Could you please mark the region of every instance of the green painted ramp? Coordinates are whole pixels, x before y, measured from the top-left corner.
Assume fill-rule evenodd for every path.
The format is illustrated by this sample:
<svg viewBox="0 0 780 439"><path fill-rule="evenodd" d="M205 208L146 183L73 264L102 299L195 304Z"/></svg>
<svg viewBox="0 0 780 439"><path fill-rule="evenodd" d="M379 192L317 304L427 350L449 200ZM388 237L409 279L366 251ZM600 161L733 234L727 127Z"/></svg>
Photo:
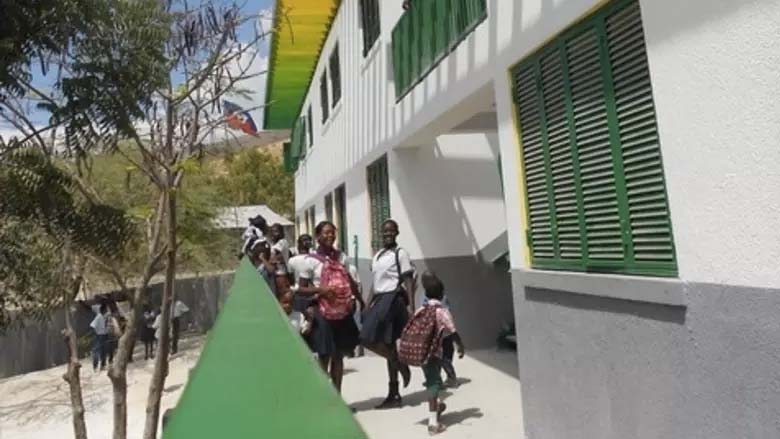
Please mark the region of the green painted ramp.
<svg viewBox="0 0 780 439"><path fill-rule="evenodd" d="M163 435L164 439L212 439L219 438L242 439L269 439L278 438L301 439L367 439L365 434L354 419L352 414L313 359L299 335L295 333L266 285L248 261L243 260L237 272L227 300L208 339L197 365L172 416Z"/></svg>

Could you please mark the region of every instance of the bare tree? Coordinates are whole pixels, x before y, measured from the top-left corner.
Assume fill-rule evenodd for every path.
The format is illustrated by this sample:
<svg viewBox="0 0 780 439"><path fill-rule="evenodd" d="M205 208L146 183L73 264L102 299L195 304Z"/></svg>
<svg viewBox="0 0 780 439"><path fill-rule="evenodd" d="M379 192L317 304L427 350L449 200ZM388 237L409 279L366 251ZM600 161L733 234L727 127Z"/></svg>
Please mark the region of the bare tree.
<svg viewBox="0 0 780 439"><path fill-rule="evenodd" d="M162 239L165 250L165 279L163 291L161 337L147 402L147 416L143 438L152 439L156 437L160 414L160 401L168 371L170 340L170 318L175 296L174 286L179 239L177 232L177 196L188 168L203 155L205 145L212 141L216 130L223 128L225 121L221 110L222 98L232 94L247 94L241 87L244 81L266 73L257 69L255 63L259 54L259 45L269 34L260 24L263 17L256 15L244 15L240 6L233 4L219 6L208 0L193 7L188 2L170 5L177 10L166 50L170 61L170 80L167 87L155 92L154 102L144 118L149 124L148 132L137 131L132 137L141 158L136 164L157 187L160 194L160 205L165 211L163 224L156 230L165 232ZM237 35L239 29L248 25L255 31L249 41L239 41ZM173 78L177 76L183 77L178 84Z"/></svg>

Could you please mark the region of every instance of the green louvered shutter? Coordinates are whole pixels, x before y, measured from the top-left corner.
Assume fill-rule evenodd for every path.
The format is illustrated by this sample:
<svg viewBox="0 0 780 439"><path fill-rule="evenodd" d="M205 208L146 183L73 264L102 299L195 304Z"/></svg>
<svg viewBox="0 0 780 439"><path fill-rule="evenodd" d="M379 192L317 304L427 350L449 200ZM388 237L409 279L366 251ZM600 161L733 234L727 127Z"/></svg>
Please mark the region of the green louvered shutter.
<svg viewBox="0 0 780 439"><path fill-rule="evenodd" d="M385 155L367 168L367 177L371 222L372 246L375 252L381 247L381 226L383 222L391 216L390 210L389 189L389 182L387 161L387 157Z"/></svg>
<svg viewBox="0 0 780 439"><path fill-rule="evenodd" d="M320 99L321 103L322 123L328 120L329 114L329 108L328 85L328 81L327 70L324 70L321 78L320 85Z"/></svg>
<svg viewBox="0 0 780 439"><path fill-rule="evenodd" d="M555 232L557 240L557 259L579 261L582 257L579 209L570 136L568 115L566 103L567 99L562 59L557 48L540 59L540 74L543 100L545 129L543 131L548 156L554 206Z"/></svg>
<svg viewBox="0 0 780 439"><path fill-rule="evenodd" d="M614 2L568 30L513 70L527 194L528 237L534 267L670 276L676 275L676 263L657 127L639 5L636 0Z"/></svg>
<svg viewBox="0 0 780 439"><path fill-rule="evenodd" d="M529 221L528 236L534 263L555 260L555 250L552 226L552 204L550 195L551 191L548 186L546 158L542 132L541 101L540 91L537 82L536 65L532 63L527 63L515 73L516 92L516 100L518 104L518 119L520 127L527 196L527 205Z"/></svg>
<svg viewBox="0 0 780 439"><path fill-rule="evenodd" d="M614 97L625 179L631 240L629 244L633 251L633 257L636 264L645 263L655 265L657 269L674 270L676 266L672 233L656 119L639 4L631 1L627 6L616 11L605 19L609 55L615 92Z"/></svg>
<svg viewBox="0 0 780 439"><path fill-rule="evenodd" d="M300 155L301 159L305 158L307 151L306 143L307 129L307 118L302 116L299 120L299 127L300 125L299 131L300 131L298 140L301 144L300 148Z"/></svg>
<svg viewBox="0 0 780 439"><path fill-rule="evenodd" d="M587 257L589 261L598 261L622 264L624 257L620 212L618 206L614 166L606 102L598 35L594 27L588 27L580 34L566 42L566 53L574 119L574 135L577 150L587 238Z"/></svg>

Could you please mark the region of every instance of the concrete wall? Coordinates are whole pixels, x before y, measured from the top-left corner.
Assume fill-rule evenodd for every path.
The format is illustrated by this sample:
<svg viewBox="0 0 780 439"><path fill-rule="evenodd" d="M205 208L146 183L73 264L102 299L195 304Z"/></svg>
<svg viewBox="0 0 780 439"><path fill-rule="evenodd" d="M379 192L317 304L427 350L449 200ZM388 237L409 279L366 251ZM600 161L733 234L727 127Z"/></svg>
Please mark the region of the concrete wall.
<svg viewBox="0 0 780 439"><path fill-rule="evenodd" d="M780 331L780 289L741 288L709 284L688 284L687 291L688 307L676 307L520 287L515 290L520 378L523 386L524 416L528 439L679 439L722 439L743 438L768 439L780 437L780 370L778 366Z"/></svg>
<svg viewBox="0 0 780 439"><path fill-rule="evenodd" d="M514 252L512 261L520 375L523 386L524 416L528 439L773 438L780 437L780 370L777 365L780 357L780 271L776 269L780 251L780 148L776 147L780 133L780 83L777 68L780 61L776 45L780 6L776 1L641 0L641 5L679 267L679 279L642 289L644 302L606 298L616 293L605 289L616 279L627 282L619 295L631 299L640 282L624 276L589 275L589 291L574 283L564 290L544 289L521 252ZM496 91L502 153L512 154L517 144L512 119L508 85L502 84ZM506 160L504 176L517 182L507 185L507 214L522 215L522 188L519 176L511 174ZM508 224L511 249L525 248L520 221ZM659 303L670 288L680 292L678 307ZM561 31L575 17L559 15Z"/></svg>
<svg viewBox="0 0 780 439"><path fill-rule="evenodd" d="M65 326L65 317L64 310L59 310L53 314L49 322L28 324L24 328L9 331L0 338L0 378L6 377L48 368L63 364L67 361L68 352L60 332ZM192 323L191 330L203 333L211 328L225 299L233 277L232 273L180 279L176 283L176 296L189 307L191 312L186 316L186 324ZM76 330L79 337L89 336L91 332L89 325L93 317L91 311L77 307L74 317ZM149 292L154 303L159 303L162 292L162 284L150 285Z"/></svg>

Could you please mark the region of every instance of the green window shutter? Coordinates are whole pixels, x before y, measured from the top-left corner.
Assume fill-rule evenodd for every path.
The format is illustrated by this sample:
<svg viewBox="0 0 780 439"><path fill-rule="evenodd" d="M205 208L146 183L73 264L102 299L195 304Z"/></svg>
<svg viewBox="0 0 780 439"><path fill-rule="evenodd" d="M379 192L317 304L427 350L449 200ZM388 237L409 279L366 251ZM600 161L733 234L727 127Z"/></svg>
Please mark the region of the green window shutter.
<svg viewBox="0 0 780 439"><path fill-rule="evenodd" d="M327 70L324 70L321 78L320 85L320 94L322 117L322 123L327 121L329 114L329 110L328 87Z"/></svg>
<svg viewBox="0 0 780 439"><path fill-rule="evenodd" d="M629 243L636 264L648 264L656 269L672 272L676 269L675 255L657 126L639 4L632 1L606 18L606 29L609 55L615 92L614 97L628 207L628 222L631 234Z"/></svg>
<svg viewBox="0 0 780 439"><path fill-rule="evenodd" d="M367 167L367 178L371 219L372 247L375 252L381 247L382 240L381 235L381 226L383 222L391 216L389 194L389 184L387 158L388 157L384 156Z"/></svg>
<svg viewBox="0 0 780 439"><path fill-rule="evenodd" d="M341 184L335 191L336 217L339 228L338 232L339 248L345 251L349 251L348 231L348 227L346 211L346 195L345 186Z"/></svg>
<svg viewBox="0 0 780 439"><path fill-rule="evenodd" d="M313 146L313 119L312 110L311 106L308 107L307 116L308 138L309 142L308 145L309 147Z"/></svg>
<svg viewBox="0 0 780 439"><path fill-rule="evenodd" d="M307 118L303 117L299 119L300 131L298 140L300 143L300 147L299 147L301 159L305 158L307 151L306 143L307 129Z"/></svg>
<svg viewBox="0 0 780 439"><path fill-rule="evenodd" d="M528 232L532 255L535 262L554 261L556 254L553 232L553 216L551 191L548 182L548 175L545 150L542 131L543 127L541 112L542 103L540 89L537 82L537 67L535 63L528 63L515 72L516 94L516 101L518 105L518 120L520 127L527 196Z"/></svg>
<svg viewBox="0 0 780 439"><path fill-rule="evenodd" d="M569 135L568 114L566 104L566 91L562 59L557 48L540 59L540 76L544 111L543 118L544 124L543 137L548 157L555 226L553 230L557 239L556 259L581 261L582 256L579 205L577 194L572 151Z"/></svg>
<svg viewBox="0 0 780 439"><path fill-rule="evenodd" d="M534 267L541 268L585 270L672 276L676 274L674 247L640 11L636 0L622 0L611 4L569 30L513 70L518 120L520 127L527 196L528 235Z"/></svg>
<svg viewBox="0 0 780 439"><path fill-rule="evenodd" d="M434 18L435 34L433 39L435 43L434 59L437 64L448 52L449 40L448 34L449 28L449 6L450 0L441 0L435 2L435 11Z"/></svg>
<svg viewBox="0 0 780 439"><path fill-rule="evenodd" d="M359 4L363 29L363 56L365 57L378 39L381 32L380 19L379 0L361 0Z"/></svg>
<svg viewBox="0 0 780 439"><path fill-rule="evenodd" d="M295 172L291 151L292 146L290 142L285 142L283 145L283 162L284 168L286 172L291 173Z"/></svg>
<svg viewBox="0 0 780 439"><path fill-rule="evenodd" d="M336 44L330 59L331 88L333 97L332 105L334 108L339 101L341 97L341 86L340 67L339 46L340 45Z"/></svg>

